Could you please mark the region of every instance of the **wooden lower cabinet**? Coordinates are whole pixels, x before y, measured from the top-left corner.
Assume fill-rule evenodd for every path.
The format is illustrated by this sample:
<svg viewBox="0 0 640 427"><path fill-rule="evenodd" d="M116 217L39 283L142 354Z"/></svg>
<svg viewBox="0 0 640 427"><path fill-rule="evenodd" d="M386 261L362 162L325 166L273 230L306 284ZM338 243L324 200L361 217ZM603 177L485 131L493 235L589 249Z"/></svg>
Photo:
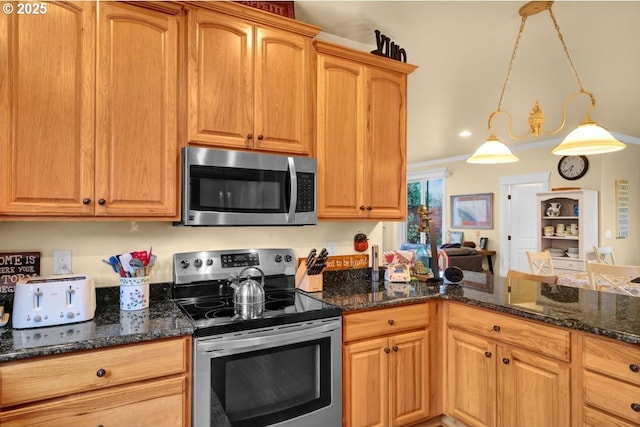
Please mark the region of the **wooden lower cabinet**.
<svg viewBox="0 0 640 427"><path fill-rule="evenodd" d="M429 309L427 304L414 305L345 315L345 341L343 355L343 425L352 427L377 426L384 427L409 425L429 417L430 363L430 331L428 327L428 317ZM362 338L366 330L369 336L355 341L346 341L353 337Z"/></svg>
<svg viewBox="0 0 640 427"><path fill-rule="evenodd" d="M0 392L0 423L3 427L34 426L42 427L85 426L165 426L170 427L189 426L191 422L190 364L191 356L191 337L182 337L144 343L45 357L5 363L0 366L0 377L2 381Z"/></svg>
<svg viewBox="0 0 640 427"><path fill-rule="evenodd" d="M483 333L477 333L463 330L449 324L447 335L447 376L445 381L447 392L446 413L469 426L486 426L569 427L571 423L571 367L568 361L556 359L540 352L524 349L500 341L499 334L503 331L505 342L517 338L509 333L513 330L522 330L525 325L542 329L549 327L532 324L507 316L490 313L497 323ZM451 306L457 319L467 318L469 329L476 328L485 311L461 306ZM562 348L552 353L565 353ZM466 322L460 322L460 326L465 326Z"/></svg>

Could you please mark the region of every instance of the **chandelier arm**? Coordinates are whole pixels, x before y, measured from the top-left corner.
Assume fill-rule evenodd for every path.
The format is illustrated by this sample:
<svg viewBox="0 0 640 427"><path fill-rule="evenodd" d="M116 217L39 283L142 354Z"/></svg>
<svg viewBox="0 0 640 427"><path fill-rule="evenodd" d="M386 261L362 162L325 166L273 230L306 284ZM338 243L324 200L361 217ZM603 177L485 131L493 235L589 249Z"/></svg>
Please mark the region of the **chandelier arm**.
<svg viewBox="0 0 640 427"><path fill-rule="evenodd" d="M490 114L488 128L491 135L494 135L491 122L492 123L493 118L498 114L501 113L506 115L508 119L507 126L507 131L510 137L515 140L520 140L528 136L530 132L529 130L521 136L514 135L512 131L512 116L508 111L498 110Z"/></svg>
<svg viewBox="0 0 640 427"><path fill-rule="evenodd" d="M552 135L557 133L564 127L566 123L567 113L567 108L569 103L575 98L580 95L585 95L590 98L590 102L587 108L586 117L590 121L590 111L594 108L596 103L594 95L590 92L581 89L580 91L574 93L567 98L563 104L562 111L562 121L560 125L555 129L551 130L546 130L541 128L542 133L548 135Z"/></svg>
<svg viewBox="0 0 640 427"><path fill-rule="evenodd" d="M548 12L556 30L558 37L563 47L566 56L577 83L581 92L586 92L584 89L580 78L570 55L559 26L551 7L552 3L548 3L547 8ZM595 102L593 99L593 95L591 95L593 104Z"/></svg>
<svg viewBox="0 0 640 427"><path fill-rule="evenodd" d="M497 112L501 110L503 102L504 97L514 62L519 45L520 40L523 33L527 17L528 16L524 15L521 20L521 24L519 28L518 32L514 46L504 81L497 109Z"/></svg>

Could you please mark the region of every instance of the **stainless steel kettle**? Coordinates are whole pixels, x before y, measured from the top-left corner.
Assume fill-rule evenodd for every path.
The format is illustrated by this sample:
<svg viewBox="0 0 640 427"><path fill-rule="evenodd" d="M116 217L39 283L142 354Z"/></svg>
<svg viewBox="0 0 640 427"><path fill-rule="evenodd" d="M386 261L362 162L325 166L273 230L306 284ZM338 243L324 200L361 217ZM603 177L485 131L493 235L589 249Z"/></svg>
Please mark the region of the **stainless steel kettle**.
<svg viewBox="0 0 640 427"><path fill-rule="evenodd" d="M230 278L230 285L234 290L233 300L235 313L233 318L245 320L260 318L264 310L265 297L264 288L264 274L262 270L256 267L246 267L235 277ZM248 274L245 280L241 282L243 275L246 271L252 269L257 270L261 276L261 282L254 281Z"/></svg>

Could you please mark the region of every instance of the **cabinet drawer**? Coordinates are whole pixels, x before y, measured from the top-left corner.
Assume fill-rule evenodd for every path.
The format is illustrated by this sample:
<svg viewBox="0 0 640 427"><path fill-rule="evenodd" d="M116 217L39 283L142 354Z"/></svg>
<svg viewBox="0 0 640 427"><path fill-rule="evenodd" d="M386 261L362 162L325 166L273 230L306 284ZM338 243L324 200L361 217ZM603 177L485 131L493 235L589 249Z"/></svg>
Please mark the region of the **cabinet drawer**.
<svg viewBox="0 0 640 427"><path fill-rule="evenodd" d="M429 312L430 308L427 303L422 303L390 308L381 309L359 313L347 314L343 316L343 337L345 342L413 329L420 328L425 328L429 322Z"/></svg>
<svg viewBox="0 0 640 427"><path fill-rule="evenodd" d="M186 426L189 418L187 395L188 382L185 376L170 378L124 386L59 399L0 413L0 424L4 427L56 427L79 426L164 426L171 427Z"/></svg>
<svg viewBox="0 0 640 427"><path fill-rule="evenodd" d="M187 372L190 337L159 341L149 343L110 347L105 349L68 354L23 361L10 362L0 367L0 406L2 407L96 389L179 373Z"/></svg>
<svg viewBox="0 0 640 427"><path fill-rule="evenodd" d="M584 394L585 404L602 409L614 415L624 418L633 422L637 425L640 425L640 412L634 411L633 406L640 410L640 387L636 386L585 370L584 377Z"/></svg>
<svg viewBox="0 0 640 427"><path fill-rule="evenodd" d="M613 417L601 412L585 406L584 411L584 427L601 427L605 426L612 427L634 427L635 425Z"/></svg>
<svg viewBox="0 0 640 427"><path fill-rule="evenodd" d="M449 304L448 325L470 331L499 341L517 346L566 361L570 360L570 332L544 325L538 322L531 322L513 317L457 304Z"/></svg>
<svg viewBox="0 0 640 427"><path fill-rule="evenodd" d="M607 340L588 336L584 336L583 347L583 359L584 367L599 373L611 376L617 379L625 380L633 384L640 386L640 355L640 347L628 344L618 343L612 340Z"/></svg>
<svg viewBox="0 0 640 427"><path fill-rule="evenodd" d="M581 271L585 271L585 267L584 262L577 260L568 258L566 259L553 258L553 262L554 270L558 269L559 270Z"/></svg>

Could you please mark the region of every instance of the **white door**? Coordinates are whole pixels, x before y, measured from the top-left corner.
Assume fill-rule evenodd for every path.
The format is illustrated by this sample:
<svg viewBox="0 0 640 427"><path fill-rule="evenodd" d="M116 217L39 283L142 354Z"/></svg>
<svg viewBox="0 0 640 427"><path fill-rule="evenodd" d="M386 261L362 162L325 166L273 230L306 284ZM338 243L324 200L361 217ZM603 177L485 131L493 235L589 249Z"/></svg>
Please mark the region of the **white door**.
<svg viewBox="0 0 640 427"><path fill-rule="evenodd" d="M500 179L501 200L507 202L501 204L500 215L500 275L504 277L509 269L529 272L529 268L526 253L528 251L537 251L538 241L537 219L538 211L536 193L548 191L549 181L549 173L522 175L510 177L504 177Z"/></svg>

